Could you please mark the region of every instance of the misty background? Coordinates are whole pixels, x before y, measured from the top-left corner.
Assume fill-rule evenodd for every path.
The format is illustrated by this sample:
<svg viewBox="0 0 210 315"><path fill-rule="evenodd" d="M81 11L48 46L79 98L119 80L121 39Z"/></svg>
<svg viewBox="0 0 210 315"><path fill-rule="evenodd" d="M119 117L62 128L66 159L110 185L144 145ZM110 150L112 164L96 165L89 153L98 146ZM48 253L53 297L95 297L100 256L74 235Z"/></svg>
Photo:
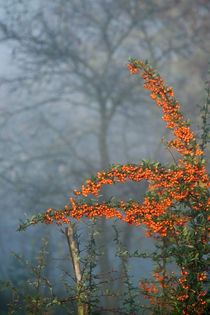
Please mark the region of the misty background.
<svg viewBox="0 0 210 315"><path fill-rule="evenodd" d="M55 0L0 0L0 148L0 211L1 215L0 244L1 252L0 279L13 282L19 287L28 277L25 267L14 258L11 251L24 256L28 261L33 261L40 249L42 238L46 236L49 240L46 273L56 287L58 293L63 294L64 290L63 285L59 279L59 274L67 270L71 275L72 269L65 238L59 226L41 224L30 228L24 232L16 232L19 220L50 208L63 208L73 194L73 189L79 189L87 178L114 163L139 162L144 158L167 163L173 162L172 157L165 150L160 138L169 136L164 123L161 119L162 114L142 86L143 81L137 76L131 76L126 65L129 56L149 60L150 64L156 68L168 85L172 86L186 118L191 118L193 131L199 137L200 114L197 105L204 103L209 56L209 23L210 3L206 0ZM109 271L117 270L120 276L121 261L115 256L112 222L101 219L97 222L98 242L104 253L99 260L96 270L108 272L105 277L109 277ZM152 241L145 238L141 227L131 227L121 223L116 223L120 231L120 240L131 250L143 250L152 248ZM134 184L130 183L108 187L104 190L104 199L113 195L124 200L131 198L142 200L147 184L143 182ZM129 261L131 275L137 285L140 278L152 272L152 263L142 259ZM79 246L84 247L88 235L87 220L77 223ZM6 293L0 293L0 307L4 310L9 298ZM114 285L116 289L123 290L121 280L117 280Z"/></svg>

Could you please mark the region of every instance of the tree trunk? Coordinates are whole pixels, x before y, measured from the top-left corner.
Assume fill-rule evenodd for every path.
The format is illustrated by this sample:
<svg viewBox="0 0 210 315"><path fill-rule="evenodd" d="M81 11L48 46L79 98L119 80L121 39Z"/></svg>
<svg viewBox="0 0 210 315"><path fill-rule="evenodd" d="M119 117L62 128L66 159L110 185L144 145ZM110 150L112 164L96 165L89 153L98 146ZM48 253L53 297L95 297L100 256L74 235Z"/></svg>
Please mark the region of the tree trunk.
<svg viewBox="0 0 210 315"><path fill-rule="evenodd" d="M108 136L108 129L110 121L107 117L107 113L106 104L100 99L100 123L99 130L98 141L100 160L101 170L106 169L110 164L110 160L109 156L107 140ZM104 279L105 285L104 289L108 289L113 290L113 283L111 282L106 285L106 281L109 277L110 273L113 269L113 266L109 256L110 241L110 232L108 229L108 225L105 217L102 217L99 221L99 227L102 232L103 237L101 242L100 242L99 246L103 246L102 250L104 253L102 260L100 264L100 270L103 275ZM118 302L115 297L110 296L105 296L105 307L118 307ZM106 185L103 189L103 200L107 199L108 193L108 188Z"/></svg>
<svg viewBox="0 0 210 315"><path fill-rule="evenodd" d="M80 264L80 259L76 242L74 238L74 224L70 223L68 227L65 229L65 233L68 244L70 254L74 271L76 282L76 290L78 315L86 315L87 313L87 305L83 302L85 297L85 287L82 278L82 274Z"/></svg>

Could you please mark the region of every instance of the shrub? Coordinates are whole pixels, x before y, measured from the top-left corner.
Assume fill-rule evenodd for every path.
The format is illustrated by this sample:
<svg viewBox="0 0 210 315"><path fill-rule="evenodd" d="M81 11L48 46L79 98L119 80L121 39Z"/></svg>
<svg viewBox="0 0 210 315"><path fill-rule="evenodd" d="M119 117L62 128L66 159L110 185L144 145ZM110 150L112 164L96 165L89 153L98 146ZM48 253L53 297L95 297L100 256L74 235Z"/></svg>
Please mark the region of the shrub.
<svg viewBox="0 0 210 315"><path fill-rule="evenodd" d="M153 314L207 314L207 294L205 286L207 276L208 232L208 215L210 199L208 190L209 180L205 168L204 151L207 141L207 127L206 118L208 113L209 95L203 109L203 128L202 143L199 145L190 126L190 122L184 119L178 102L175 98L171 87L166 85L161 77L149 64L138 59L130 59L128 66L132 75L140 73L145 82L143 87L150 91L150 96L163 111L163 119L166 123L166 128L170 129L172 137L167 143L166 148L174 157L173 150L178 151L179 159L167 167L158 162L144 160L138 164L113 165L85 182L80 191L74 190L75 197L70 199L70 203L62 209L49 209L19 226L20 231L31 225L40 222L47 224L54 222L58 225L69 222L73 219L79 220L83 217L91 218L104 216L108 219L117 218L130 225L134 224L138 226L142 224L146 227L146 237L154 237L156 249L152 254L152 258L156 265L154 269L152 280L145 280L140 283L144 297L149 300ZM124 202L113 199L101 202L96 199L89 199L88 194L97 196L103 185L125 182L128 180L139 182L143 180L149 181L149 187L143 202L131 200ZM170 262L175 262L177 266L176 271L169 272Z"/></svg>

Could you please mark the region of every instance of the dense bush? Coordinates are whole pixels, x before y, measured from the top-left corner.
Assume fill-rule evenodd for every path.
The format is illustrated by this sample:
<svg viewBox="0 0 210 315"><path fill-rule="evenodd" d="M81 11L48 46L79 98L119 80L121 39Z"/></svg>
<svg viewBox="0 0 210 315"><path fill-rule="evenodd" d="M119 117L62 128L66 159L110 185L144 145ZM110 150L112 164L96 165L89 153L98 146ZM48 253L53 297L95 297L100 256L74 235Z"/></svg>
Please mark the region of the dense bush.
<svg viewBox="0 0 210 315"><path fill-rule="evenodd" d="M205 167L204 150L207 143L208 131L207 120L209 100L209 91L206 104L201 108L203 120L203 131L200 145L196 140L193 132L190 128L190 122L184 118L177 100L174 97L172 88L166 85L160 76L148 63L137 59L129 61L128 66L132 75L142 72L141 76L145 80L144 87L150 91L150 96L162 110L164 114L162 118L166 123L166 127L171 130L171 137L166 143L166 148L171 154L174 160L172 165L162 165L161 163L144 160L138 164L113 165L85 182L80 191L74 190L75 197L70 199L70 203L62 209L56 210L50 208L45 212L33 217L20 225L18 230L24 230L30 225L42 222L48 225L55 221L57 225L70 224L66 231L77 283L75 299L78 307L78 314L93 313L90 297L92 293L81 273L78 252L74 241L72 219L80 220L84 216L90 219L94 217L104 216L108 219L117 218L130 225L134 224L138 226L142 224L146 227L146 236L154 239L156 248L152 254L135 252L136 256L153 259L155 266L153 273L153 279L145 279L139 283L143 296L150 301L150 306L144 307L150 309L153 314L207 314L207 292L205 288L208 268L207 260L208 248L208 213L210 200L208 191L209 181ZM139 182L146 179L149 183L149 187L143 202L132 200L125 202L113 198L99 203L97 196L104 185L129 181ZM126 307L126 314L135 314L139 312L134 306L135 302L134 294L126 304L131 306L128 312ZM172 263L177 267L171 271ZM95 195L91 200L88 195Z"/></svg>

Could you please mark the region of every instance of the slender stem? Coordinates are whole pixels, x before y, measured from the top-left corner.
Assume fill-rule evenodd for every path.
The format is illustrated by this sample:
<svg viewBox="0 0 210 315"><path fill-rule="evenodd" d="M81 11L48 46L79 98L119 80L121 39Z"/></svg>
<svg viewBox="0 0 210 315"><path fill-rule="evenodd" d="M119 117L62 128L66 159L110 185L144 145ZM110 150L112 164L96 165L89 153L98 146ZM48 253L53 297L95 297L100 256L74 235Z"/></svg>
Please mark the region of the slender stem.
<svg viewBox="0 0 210 315"><path fill-rule="evenodd" d="M70 223L66 229L65 228L65 233L68 244L70 254L73 266L76 282L76 289L77 301L78 315L86 315L87 313L87 305L83 301L85 297L84 288L84 284L82 280L82 275L80 263L80 259L77 245L74 236L74 226L75 224Z"/></svg>

